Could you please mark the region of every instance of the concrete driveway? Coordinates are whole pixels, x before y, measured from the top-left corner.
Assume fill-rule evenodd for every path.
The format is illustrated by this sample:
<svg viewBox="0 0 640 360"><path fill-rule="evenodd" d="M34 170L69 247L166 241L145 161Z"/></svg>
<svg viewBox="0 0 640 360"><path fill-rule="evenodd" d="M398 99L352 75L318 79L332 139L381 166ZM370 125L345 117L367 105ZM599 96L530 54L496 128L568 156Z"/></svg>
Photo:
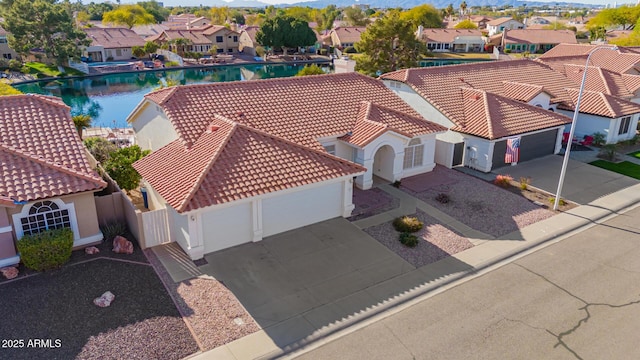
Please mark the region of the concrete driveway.
<svg viewBox="0 0 640 360"><path fill-rule="evenodd" d="M343 218L337 218L266 238L260 242L242 245L206 255L207 265L200 266L199 270L223 282L233 293L274 342L279 345L285 345L312 334L316 330L375 305L378 301L361 290L415 270L413 266Z"/></svg>
<svg viewBox="0 0 640 360"><path fill-rule="evenodd" d="M586 204L598 198L636 184L640 183L638 180L581 162L569 159L568 166L562 193L562 197L580 204ZM531 177L531 185L554 194L556 193L563 160L563 156L551 155L545 157L521 163L515 166L509 166L496 169L492 173L511 175L516 181L521 177Z"/></svg>

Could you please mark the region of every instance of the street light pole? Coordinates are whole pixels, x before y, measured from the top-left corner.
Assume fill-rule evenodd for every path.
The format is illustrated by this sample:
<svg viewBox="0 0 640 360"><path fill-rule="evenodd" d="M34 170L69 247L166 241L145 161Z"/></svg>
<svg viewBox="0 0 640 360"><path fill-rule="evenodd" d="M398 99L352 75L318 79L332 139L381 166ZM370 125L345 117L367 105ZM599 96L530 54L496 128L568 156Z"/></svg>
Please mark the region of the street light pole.
<svg viewBox="0 0 640 360"><path fill-rule="evenodd" d="M610 47L598 47L590 51L586 61L585 67L576 103L572 121L563 160L557 191L555 198L553 210L557 210L561 199L561 193L566 173L571 147L579 112L580 105L585 85L590 59L593 54L599 50L603 49L610 50L618 50L618 46L614 46Z"/></svg>

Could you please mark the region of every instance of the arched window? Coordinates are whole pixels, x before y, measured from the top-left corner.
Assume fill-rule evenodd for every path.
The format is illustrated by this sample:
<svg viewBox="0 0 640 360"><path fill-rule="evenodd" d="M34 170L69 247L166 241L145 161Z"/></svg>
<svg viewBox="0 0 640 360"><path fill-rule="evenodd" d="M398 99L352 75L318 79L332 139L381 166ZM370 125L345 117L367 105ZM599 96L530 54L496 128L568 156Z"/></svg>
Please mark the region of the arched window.
<svg viewBox="0 0 640 360"><path fill-rule="evenodd" d="M62 208L54 202L50 201L40 201L42 202L37 202L30 206L27 213L20 218L20 224L23 235L29 235L52 229L69 228L73 227L69 211L67 208Z"/></svg>
<svg viewBox="0 0 640 360"><path fill-rule="evenodd" d="M405 169L422 166L423 162L424 152L424 146L421 142L419 138L415 138L409 141L408 147L405 148L403 167Z"/></svg>

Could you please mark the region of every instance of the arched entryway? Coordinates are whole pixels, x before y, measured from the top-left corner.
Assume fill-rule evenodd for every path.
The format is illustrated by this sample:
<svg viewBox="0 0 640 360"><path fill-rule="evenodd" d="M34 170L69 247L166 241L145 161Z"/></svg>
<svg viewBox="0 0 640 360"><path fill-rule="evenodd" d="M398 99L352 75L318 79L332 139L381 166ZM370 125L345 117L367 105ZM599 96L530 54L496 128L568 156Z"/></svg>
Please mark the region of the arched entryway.
<svg viewBox="0 0 640 360"><path fill-rule="evenodd" d="M393 173L395 153L394 149L389 145L384 145L377 150L374 156L373 171L373 175L381 178L390 182L394 181Z"/></svg>

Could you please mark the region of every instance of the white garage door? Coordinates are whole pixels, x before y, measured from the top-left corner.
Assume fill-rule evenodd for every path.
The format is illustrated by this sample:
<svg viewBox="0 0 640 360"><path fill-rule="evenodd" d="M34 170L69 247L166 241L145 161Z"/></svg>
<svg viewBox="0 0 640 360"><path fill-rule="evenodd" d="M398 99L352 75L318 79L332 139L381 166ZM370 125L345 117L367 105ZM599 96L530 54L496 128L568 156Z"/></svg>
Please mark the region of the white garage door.
<svg viewBox="0 0 640 360"><path fill-rule="evenodd" d="M263 235L268 236L322 221L342 215L342 183L336 183L266 199L262 201L263 223Z"/></svg>
<svg viewBox="0 0 640 360"><path fill-rule="evenodd" d="M252 241L253 236L252 231L252 214L251 203L245 203L202 214L204 249L205 254Z"/></svg>

